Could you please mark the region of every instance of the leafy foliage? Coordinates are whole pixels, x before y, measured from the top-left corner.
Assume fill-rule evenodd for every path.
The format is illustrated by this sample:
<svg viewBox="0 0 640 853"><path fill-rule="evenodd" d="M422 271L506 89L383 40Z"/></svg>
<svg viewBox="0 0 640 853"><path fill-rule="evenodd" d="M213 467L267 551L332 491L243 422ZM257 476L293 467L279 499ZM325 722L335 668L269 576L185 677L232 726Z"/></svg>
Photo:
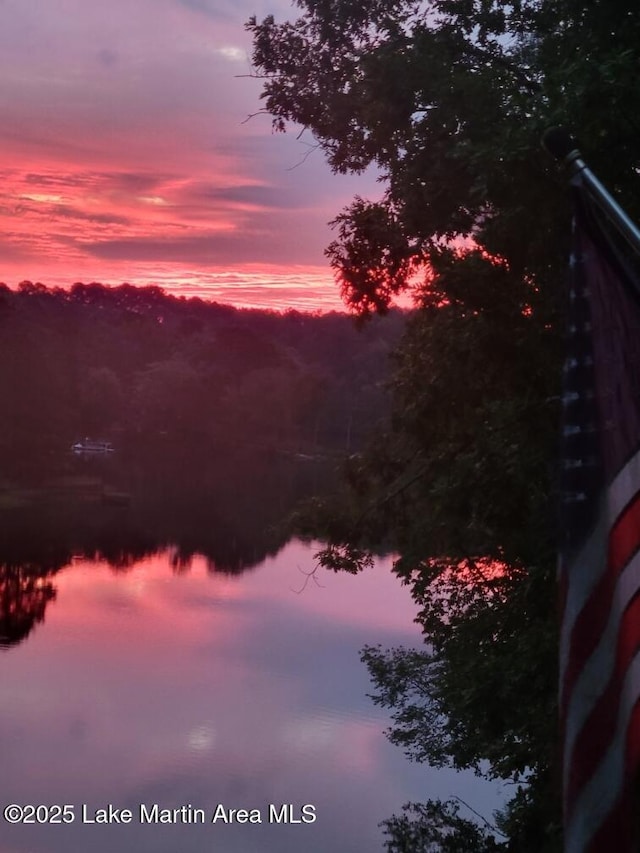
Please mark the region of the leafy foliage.
<svg viewBox="0 0 640 853"><path fill-rule="evenodd" d="M640 27L636 8L625 0L607 4L542 0L505 4L483 0L365 0L361 2L298 0L299 18L279 25L272 16L247 22L254 39L253 63L264 80L263 99L278 131L294 121L311 131L336 172L358 171L376 165L386 186L382 201L370 205L358 199L337 219L341 236L327 251L353 309L363 312L383 307L417 264L429 272L434 253L445 239L470 234L492 255L506 258L516 276L536 275L538 286L556 288L557 264L565 254L566 210L561 184L538 142L550 124L561 123L578 128L587 148L599 152L593 165L605 172L612 187L622 192L624 202L637 206L639 176L627 167L637 159L638 68L634 58ZM362 259L371 246L373 270L383 253L379 226L388 222L387 275L362 276Z"/></svg>
<svg viewBox="0 0 640 853"><path fill-rule="evenodd" d="M474 822L459 815L459 808L457 804L430 801L425 804L409 804L404 807L402 815L394 817L385 822L386 847L389 853L445 853L458 853L463 850L473 850L479 853L493 853L504 848L495 841L495 835L482 829Z"/></svg>
<svg viewBox="0 0 640 853"><path fill-rule="evenodd" d="M637 62L640 10L627 0L596 4L578 0L521 0L508 4L485 0L297 0L299 16L290 22L250 19L256 72L264 78L263 101L277 131L295 122L312 133L336 173L377 168L383 189L379 200L356 199L333 220L338 234L327 250L348 306L361 318L386 311L398 292L411 291L419 308L397 353L391 388L394 399L392 427L346 466L344 491L330 503L316 502L298 522L303 532L323 532L329 544L318 556L330 568L358 571L376 546L398 551L396 570L419 603L426 651L364 650L376 689L375 700L394 711L392 737L415 759L468 768L513 781L516 793L498 822L508 841L489 841L447 805L428 803L388 822L388 850L560 850L555 731L555 439L559 400L561 306L569 235L569 209L563 179L538 144L545 128L561 123L576 130L597 173L633 215L640 213L640 69Z"/></svg>

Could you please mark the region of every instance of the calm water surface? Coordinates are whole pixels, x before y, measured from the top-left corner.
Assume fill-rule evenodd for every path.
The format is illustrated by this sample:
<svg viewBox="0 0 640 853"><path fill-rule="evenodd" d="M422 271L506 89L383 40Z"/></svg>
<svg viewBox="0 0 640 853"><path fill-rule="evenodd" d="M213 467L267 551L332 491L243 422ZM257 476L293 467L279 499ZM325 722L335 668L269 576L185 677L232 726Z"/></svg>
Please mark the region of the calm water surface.
<svg viewBox="0 0 640 853"><path fill-rule="evenodd" d="M169 550L141 561L125 572L115 572L105 564L79 560L56 574L57 597L47 606L46 617L21 644L0 651L0 707L1 803L74 805L73 825L11 826L0 819L0 853L56 853L82 851L138 853L287 853L291 851L365 853L383 849L379 823L408 801L457 794L488 816L497 802L496 793L473 778L411 764L382 735L389 719L365 696L371 685L358 653L363 644L418 645L412 601L384 561L362 577L318 575L320 586L302 575L313 567L313 546L292 540L277 556L237 576L209 572L204 558L194 558L186 571L174 572ZM252 825L212 823L140 824L139 806L204 809L208 820L219 802L227 808L260 809L264 823ZM269 825L267 805L291 802L296 818L303 804L316 806L315 824ZM89 817L108 805L133 810L132 824L81 824L83 802Z"/></svg>

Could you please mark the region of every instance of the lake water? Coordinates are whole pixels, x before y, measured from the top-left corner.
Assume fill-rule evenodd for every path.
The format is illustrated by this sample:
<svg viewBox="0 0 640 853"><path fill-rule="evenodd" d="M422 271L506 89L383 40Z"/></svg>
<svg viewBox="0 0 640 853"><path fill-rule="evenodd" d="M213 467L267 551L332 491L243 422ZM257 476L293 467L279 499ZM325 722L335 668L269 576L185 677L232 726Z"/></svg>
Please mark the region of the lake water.
<svg viewBox="0 0 640 853"><path fill-rule="evenodd" d="M0 650L0 805L69 805L67 823L11 825L0 817L0 853L115 853L298 853L370 853L383 848L380 821L399 811L405 801L458 795L489 818L500 794L472 776L412 764L383 737L389 718L365 696L371 685L358 653L364 644L418 645L421 639L412 621L416 608L383 559L369 572L356 577L323 572L305 582L305 573L313 568L314 546L294 540L255 568L236 575L211 571L211 564L197 555L177 572L170 549L140 560L125 571L115 571L104 562L77 559L55 574L56 598L48 601L45 616L21 642ZM209 822L219 803L225 809L251 809L262 823ZM110 806L131 811L131 823L83 823L83 803L88 821ZM269 823L269 806L290 805L292 819L316 817L314 822ZM157 803L158 809L177 809L175 823L142 823Z"/></svg>

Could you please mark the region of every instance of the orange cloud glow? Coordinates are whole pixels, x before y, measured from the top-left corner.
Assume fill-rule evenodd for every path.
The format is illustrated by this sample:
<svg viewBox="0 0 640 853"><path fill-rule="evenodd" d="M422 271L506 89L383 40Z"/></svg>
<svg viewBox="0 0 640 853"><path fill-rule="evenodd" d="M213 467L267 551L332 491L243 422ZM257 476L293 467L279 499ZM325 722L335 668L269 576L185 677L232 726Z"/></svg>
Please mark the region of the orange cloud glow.
<svg viewBox="0 0 640 853"><path fill-rule="evenodd" d="M322 251L331 238L327 224L360 186L354 179L330 176L320 154L301 162L308 148L293 136L272 136L268 116L245 117L259 109L259 85L249 77L251 47L242 24L261 5L248 0L232 7L222 0L140 0L135 5L117 0L106 6L75 0L54 0L45 7L33 0L8 0L0 8L0 101L3 105L0 182L0 279L12 286L25 279L68 288L74 281L160 285L170 291L244 305L312 310L341 308L340 298Z"/></svg>

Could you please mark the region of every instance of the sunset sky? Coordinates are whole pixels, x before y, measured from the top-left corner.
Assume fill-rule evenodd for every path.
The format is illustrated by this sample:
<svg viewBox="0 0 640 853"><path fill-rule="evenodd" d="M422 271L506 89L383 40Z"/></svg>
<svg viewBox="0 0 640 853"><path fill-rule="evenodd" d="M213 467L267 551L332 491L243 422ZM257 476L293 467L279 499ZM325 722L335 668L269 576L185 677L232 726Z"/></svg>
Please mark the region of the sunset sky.
<svg viewBox="0 0 640 853"><path fill-rule="evenodd" d="M23 279L66 287L77 281L160 285L178 294L202 296L239 305L312 310L342 307L323 250L332 237L327 224L356 193L376 194L374 177L333 177L318 150L305 159L311 139L272 133L270 118L261 114L245 122L248 115L260 109L260 82L250 78L250 38L242 26L250 15L292 18L296 9L283 0L0 0L0 172L0 279L13 288Z"/></svg>

